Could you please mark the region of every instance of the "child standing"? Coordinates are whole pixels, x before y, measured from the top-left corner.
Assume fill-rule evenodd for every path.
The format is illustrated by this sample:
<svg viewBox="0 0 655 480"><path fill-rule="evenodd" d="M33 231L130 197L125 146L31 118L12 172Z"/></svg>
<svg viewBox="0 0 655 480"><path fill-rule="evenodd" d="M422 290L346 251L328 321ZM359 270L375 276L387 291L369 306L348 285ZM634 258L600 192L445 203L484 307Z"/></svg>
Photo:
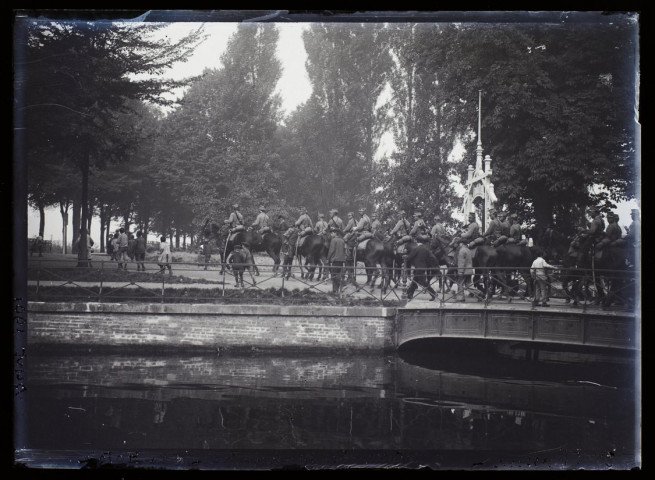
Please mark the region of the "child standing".
<svg viewBox="0 0 655 480"><path fill-rule="evenodd" d="M166 237L161 235L160 240L160 245L158 263L160 269L159 273L163 273L167 267L169 274L173 275L172 274L172 269L170 263L172 258L171 255L170 246L166 242Z"/></svg>
<svg viewBox="0 0 655 480"><path fill-rule="evenodd" d="M540 249L536 251L537 257L533 262L530 270L532 279L535 281L535 288L534 299L532 303L533 306L538 306L541 302L541 306L548 307L548 294L547 290L548 274L547 269L555 269L556 267L548 263L543 257L543 250Z"/></svg>

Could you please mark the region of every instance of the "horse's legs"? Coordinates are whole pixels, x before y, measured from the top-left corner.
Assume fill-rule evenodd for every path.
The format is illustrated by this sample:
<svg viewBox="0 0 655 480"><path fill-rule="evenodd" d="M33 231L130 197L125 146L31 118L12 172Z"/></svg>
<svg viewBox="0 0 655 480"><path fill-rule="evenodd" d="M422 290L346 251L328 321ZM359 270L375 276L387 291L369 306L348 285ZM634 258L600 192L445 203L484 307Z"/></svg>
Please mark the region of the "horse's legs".
<svg viewBox="0 0 655 480"><path fill-rule="evenodd" d="M277 276L280 263L280 258L276 252L274 250L269 248L269 250L267 250L268 255L273 259L274 263L274 264L272 272L274 277Z"/></svg>

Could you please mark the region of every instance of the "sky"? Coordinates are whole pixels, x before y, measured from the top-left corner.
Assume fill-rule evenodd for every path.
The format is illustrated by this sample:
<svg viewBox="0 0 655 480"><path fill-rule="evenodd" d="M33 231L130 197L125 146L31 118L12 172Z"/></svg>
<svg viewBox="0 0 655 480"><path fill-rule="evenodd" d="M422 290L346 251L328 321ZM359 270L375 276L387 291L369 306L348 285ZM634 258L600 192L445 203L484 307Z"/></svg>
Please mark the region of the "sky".
<svg viewBox="0 0 655 480"><path fill-rule="evenodd" d="M279 33L278 54L282 64L282 75L277 88L282 97L282 107L286 116L299 105L307 100L311 94L311 86L305 68L306 54L301 37L303 29L308 25L304 23L280 23ZM217 22L204 24L205 32L210 35L205 42L198 47L190 59L174 68L168 75L175 78L181 78L200 74L207 68L220 68L220 57L225 49L228 39L237 29L237 23ZM62 242L62 221L58 208L47 209L44 239ZM163 30L163 34L175 39L198 27L198 23L178 22ZM626 202L620 202L615 212L620 216L619 226L626 226L630 224L630 209L640 207L634 199ZM32 238L38 235L39 221L38 211L28 209L28 237ZM99 240L99 223L95 217L92 222L91 237ZM385 142L378 153L378 158L393 150L392 142ZM475 152L471 152L471 163L475 164ZM114 222L111 229L117 228L118 224ZM71 236L71 228L69 224L69 240ZM452 217L461 219L459 214ZM463 187L455 190L463 192Z"/></svg>

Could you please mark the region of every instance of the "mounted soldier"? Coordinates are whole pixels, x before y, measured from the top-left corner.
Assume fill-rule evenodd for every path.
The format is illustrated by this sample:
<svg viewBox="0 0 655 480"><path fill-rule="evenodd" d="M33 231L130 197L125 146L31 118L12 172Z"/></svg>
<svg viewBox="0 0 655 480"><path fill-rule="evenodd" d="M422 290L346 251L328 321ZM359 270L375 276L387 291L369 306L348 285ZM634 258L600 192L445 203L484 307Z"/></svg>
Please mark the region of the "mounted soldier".
<svg viewBox="0 0 655 480"><path fill-rule="evenodd" d="M585 254L593 255L596 245L603 237L605 228L605 224L603 220L598 207L592 206L587 210L592 220L588 228L586 229L582 229L579 233L579 243L580 247L579 251L579 255L587 255Z"/></svg>
<svg viewBox="0 0 655 480"><path fill-rule="evenodd" d="M496 239L492 244L495 248L507 242L509 237L510 229L510 225L506 219L507 213L503 211L498 213L499 226L498 231L498 235Z"/></svg>
<svg viewBox="0 0 655 480"><path fill-rule="evenodd" d="M328 223L325 221L324 214L320 213L318 215L318 220L315 225L314 228L314 232L319 235L325 236L328 235Z"/></svg>
<svg viewBox="0 0 655 480"><path fill-rule="evenodd" d="M629 227L625 227L626 231L626 236L624 237L629 246L639 249L641 237L640 236L640 228L639 209L632 209L630 214L632 219L632 223Z"/></svg>
<svg viewBox="0 0 655 480"><path fill-rule="evenodd" d="M390 233L390 237L397 237L395 244L397 246L401 245L411 240L410 234L411 228L411 224L406 218L406 213L403 209L398 212L400 218Z"/></svg>
<svg viewBox="0 0 655 480"><path fill-rule="evenodd" d="M480 238L479 231L479 226L476 220L476 216L474 212L470 212L468 219L469 223L459 237L464 241L466 240L468 248L473 248L476 239Z"/></svg>
<svg viewBox="0 0 655 480"><path fill-rule="evenodd" d="M417 243L422 243L426 242L430 240L430 236L428 227L422 217L422 212L417 210L414 214L415 221L412 228L409 233L410 237L414 238Z"/></svg>
<svg viewBox="0 0 655 480"><path fill-rule="evenodd" d="M501 227L496 210L491 208L489 211L491 218L488 226L484 233L473 242L469 243L469 248L485 243L488 238L490 241L489 243L493 245L501 236ZM479 239L482 238L482 241Z"/></svg>
<svg viewBox="0 0 655 480"><path fill-rule="evenodd" d="M245 229L244 224L244 219L242 214L240 213L238 204L232 204L233 210L230 214L229 218L224 222L229 228L229 232L232 236L236 233Z"/></svg>
<svg viewBox="0 0 655 480"><path fill-rule="evenodd" d="M330 216L330 220L328 222L328 227L332 229L337 229L341 231L343 230L344 226L343 220L338 216L338 211L337 209L333 209L329 211Z"/></svg>
<svg viewBox="0 0 655 480"><path fill-rule="evenodd" d="M522 231L521 226L518 220L518 216L515 212L510 215L510 226L509 235L507 241L508 244L526 245L528 243L522 237Z"/></svg>
<svg viewBox="0 0 655 480"><path fill-rule="evenodd" d="M626 242L621 241L622 237L622 232L620 227L618 223L619 216L611 212L607 214L608 225L605 230L603 239L597 244L597 250L605 249L605 247L620 246Z"/></svg>
<svg viewBox="0 0 655 480"><path fill-rule="evenodd" d="M353 234L358 234L357 238L357 242L360 242L368 238L372 238L371 227L371 221L367 214L365 208L360 208L359 210L360 218L356 226L352 230Z"/></svg>
<svg viewBox="0 0 655 480"><path fill-rule="evenodd" d="M257 231L261 234L267 233L271 232L271 223L270 217L267 215L265 206L260 206L259 209L260 212L253 223L251 224L250 229L257 228Z"/></svg>
<svg viewBox="0 0 655 480"><path fill-rule="evenodd" d="M301 209L301 214L297 220L294 225L299 231L298 244L302 243L303 239L309 234L313 233L313 224L310 217L307 213L307 209L303 206Z"/></svg>
<svg viewBox="0 0 655 480"><path fill-rule="evenodd" d="M382 230L382 223L378 220L377 215L376 213L372 213L370 219L371 217L371 232L374 237L380 239L378 240L383 240L384 236Z"/></svg>

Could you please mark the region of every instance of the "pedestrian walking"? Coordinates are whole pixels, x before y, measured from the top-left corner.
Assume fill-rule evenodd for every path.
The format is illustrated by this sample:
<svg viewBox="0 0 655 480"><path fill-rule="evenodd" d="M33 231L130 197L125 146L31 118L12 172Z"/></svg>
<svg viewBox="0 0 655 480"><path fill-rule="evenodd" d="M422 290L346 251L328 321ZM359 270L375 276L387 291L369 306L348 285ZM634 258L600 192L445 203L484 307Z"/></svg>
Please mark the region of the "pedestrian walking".
<svg viewBox="0 0 655 480"><path fill-rule="evenodd" d="M43 256L43 240L42 236L38 235L37 235L32 242L30 249L30 255L31 257L34 253L38 253L38 256L41 257Z"/></svg>
<svg viewBox="0 0 655 480"><path fill-rule="evenodd" d="M128 252L129 240L124 228L120 228L118 236L118 255L117 259L118 263L118 269L127 270Z"/></svg>
<svg viewBox="0 0 655 480"><path fill-rule="evenodd" d="M158 263L160 270L158 273L163 273L167 268L170 275L172 275L172 268L170 264L172 260L172 256L171 254L170 247L166 241L166 237L161 235L160 240L160 245L159 252Z"/></svg>
<svg viewBox="0 0 655 480"><path fill-rule="evenodd" d="M144 265L147 243L146 238L141 231L137 231L137 236L135 242L134 252L135 258L137 265L137 271L146 271L145 264Z"/></svg>

